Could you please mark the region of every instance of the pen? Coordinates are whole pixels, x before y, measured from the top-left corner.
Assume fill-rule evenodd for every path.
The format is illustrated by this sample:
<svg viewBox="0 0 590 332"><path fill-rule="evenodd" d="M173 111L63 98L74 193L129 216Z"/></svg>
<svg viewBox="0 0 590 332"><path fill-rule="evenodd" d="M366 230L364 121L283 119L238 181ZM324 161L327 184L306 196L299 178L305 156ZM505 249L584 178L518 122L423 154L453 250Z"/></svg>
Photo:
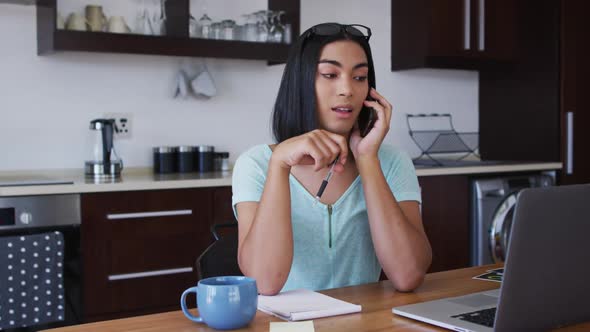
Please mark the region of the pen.
<svg viewBox="0 0 590 332"><path fill-rule="evenodd" d="M322 183L315 198L317 203L321 197L333 173L334 166L335 166L339 159L339 155L338 155L332 164L330 169L328 173L322 182Z"/></svg>

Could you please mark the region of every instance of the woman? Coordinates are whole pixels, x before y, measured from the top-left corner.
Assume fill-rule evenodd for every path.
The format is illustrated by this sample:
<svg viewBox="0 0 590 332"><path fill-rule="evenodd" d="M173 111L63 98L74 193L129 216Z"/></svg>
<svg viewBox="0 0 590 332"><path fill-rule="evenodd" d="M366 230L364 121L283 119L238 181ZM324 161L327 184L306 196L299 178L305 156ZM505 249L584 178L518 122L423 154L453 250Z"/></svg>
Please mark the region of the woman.
<svg viewBox="0 0 590 332"><path fill-rule="evenodd" d="M238 262L243 273L256 279L260 294L271 295L294 288L321 289L340 287L378 281L381 268L399 291L409 291L419 286L431 262L431 249L422 225L419 206L421 198L413 165L407 155L390 146L381 146L389 128L392 108L388 101L376 91L373 62L368 41L372 32L366 26L325 23L314 26L303 33L292 48L283 75L273 114L273 129L277 144L256 146L242 154L235 163L233 178L233 204L239 227ZM369 112L367 106L375 110L377 120L366 136L362 137L356 120L361 112ZM334 173L318 204L315 197L319 187L334 161Z"/></svg>

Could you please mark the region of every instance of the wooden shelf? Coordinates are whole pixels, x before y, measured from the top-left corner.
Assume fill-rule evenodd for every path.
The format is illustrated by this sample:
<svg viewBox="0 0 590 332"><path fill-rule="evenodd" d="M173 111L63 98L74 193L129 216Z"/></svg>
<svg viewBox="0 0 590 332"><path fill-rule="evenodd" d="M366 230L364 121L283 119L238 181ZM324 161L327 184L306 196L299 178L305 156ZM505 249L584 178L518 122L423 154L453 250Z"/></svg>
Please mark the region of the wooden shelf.
<svg viewBox="0 0 590 332"><path fill-rule="evenodd" d="M97 32L86 32L63 30L57 30L52 33L52 37L50 42L45 41L38 49L38 55L44 55L62 51L73 51L119 53L202 57L252 59L275 61L285 61L287 56L290 45L285 44L261 43L237 41L198 39L162 36L151 36L131 34L121 34Z"/></svg>
<svg viewBox="0 0 590 332"><path fill-rule="evenodd" d="M170 10L175 12L167 17L181 17L175 22L167 22L167 30L173 32L169 35L158 36L63 30L56 29L57 4L55 0L38 0L37 5L37 38L39 55L48 55L56 52L69 51L140 54L240 59L265 60L274 63L286 62L290 45L286 44L189 38L188 31L188 19L188 0L170 0ZM300 0L269 0L269 9L274 10L279 9L287 11L286 21L292 24L292 36L297 36L299 32L300 12Z"/></svg>

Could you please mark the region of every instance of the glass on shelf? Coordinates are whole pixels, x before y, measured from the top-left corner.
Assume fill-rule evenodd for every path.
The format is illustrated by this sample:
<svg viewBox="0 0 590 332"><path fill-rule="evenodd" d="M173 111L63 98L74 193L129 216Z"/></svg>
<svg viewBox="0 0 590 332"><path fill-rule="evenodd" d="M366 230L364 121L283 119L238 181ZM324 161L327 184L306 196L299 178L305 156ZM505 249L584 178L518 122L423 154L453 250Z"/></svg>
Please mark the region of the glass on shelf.
<svg viewBox="0 0 590 332"><path fill-rule="evenodd" d="M243 15L246 19L243 29L243 40L245 41L256 42L258 39L258 30L257 19L256 15L254 13L250 14L247 14Z"/></svg>
<svg viewBox="0 0 590 332"><path fill-rule="evenodd" d="M214 39L222 39L222 23L220 22L215 22L211 24L211 28L209 38Z"/></svg>
<svg viewBox="0 0 590 332"><path fill-rule="evenodd" d="M166 23L165 25L166 19L165 4L166 0L160 0L160 8L159 12L155 10L153 19L152 24L153 31L155 35L165 35L166 33Z"/></svg>
<svg viewBox="0 0 590 332"><path fill-rule="evenodd" d="M267 42L269 39L269 34L270 24L268 23L268 19L269 11L265 10L262 10L255 13L254 13L257 17L258 34L257 39L258 42Z"/></svg>
<svg viewBox="0 0 590 332"><path fill-rule="evenodd" d="M198 5L195 6L200 7L201 11L200 17L196 14L194 16L189 13L190 18L189 23L189 36L195 38L203 38L207 39L209 38L213 38L212 33L212 25L213 21L210 17L208 13L208 4L206 0L200 0ZM195 17L199 17L197 21Z"/></svg>
<svg viewBox="0 0 590 332"><path fill-rule="evenodd" d="M198 38L212 38L212 24L213 22L209 16L205 13L204 13L202 17L197 21L196 28L195 37Z"/></svg>
<svg viewBox="0 0 590 332"><path fill-rule="evenodd" d="M165 35L165 23L166 19L165 6L165 0L140 0L140 6L135 19L133 33L145 35Z"/></svg>
<svg viewBox="0 0 590 332"><path fill-rule="evenodd" d="M271 22L272 22L270 27L269 34L269 41L277 43L281 43L284 39L285 27L281 22L280 17L286 12L282 11L276 11L274 12L270 12Z"/></svg>
<svg viewBox="0 0 590 332"><path fill-rule="evenodd" d="M199 5L201 12L197 14L196 12L189 13L189 20L188 24L189 34L190 38L198 38L224 40L234 40L263 43L290 43L291 37L291 24L284 24L284 19L285 11L260 10L255 12L240 15L235 19L231 17L224 17L212 19L207 10L207 0L200 0ZM198 20L196 18L200 16Z"/></svg>
<svg viewBox="0 0 590 332"><path fill-rule="evenodd" d="M235 38L234 34L235 30L234 30L236 25L235 21L227 19L228 20L223 20L221 23L221 38L219 39L230 40L234 40Z"/></svg>
<svg viewBox="0 0 590 332"><path fill-rule="evenodd" d="M147 7L147 0L141 0L140 2L141 4L136 19L134 32L138 34L147 35L152 35L153 31L152 24L149 11Z"/></svg>

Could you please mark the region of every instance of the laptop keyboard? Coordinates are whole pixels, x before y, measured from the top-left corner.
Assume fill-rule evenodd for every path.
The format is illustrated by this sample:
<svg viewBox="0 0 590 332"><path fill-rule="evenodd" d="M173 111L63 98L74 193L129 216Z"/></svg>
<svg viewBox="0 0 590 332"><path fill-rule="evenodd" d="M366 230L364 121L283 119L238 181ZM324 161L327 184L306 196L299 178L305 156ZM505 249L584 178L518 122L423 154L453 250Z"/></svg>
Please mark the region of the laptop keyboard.
<svg viewBox="0 0 590 332"><path fill-rule="evenodd" d="M493 327L496 311L496 307L493 308L485 309L467 313L451 316L452 318L456 318L473 323L489 327Z"/></svg>

